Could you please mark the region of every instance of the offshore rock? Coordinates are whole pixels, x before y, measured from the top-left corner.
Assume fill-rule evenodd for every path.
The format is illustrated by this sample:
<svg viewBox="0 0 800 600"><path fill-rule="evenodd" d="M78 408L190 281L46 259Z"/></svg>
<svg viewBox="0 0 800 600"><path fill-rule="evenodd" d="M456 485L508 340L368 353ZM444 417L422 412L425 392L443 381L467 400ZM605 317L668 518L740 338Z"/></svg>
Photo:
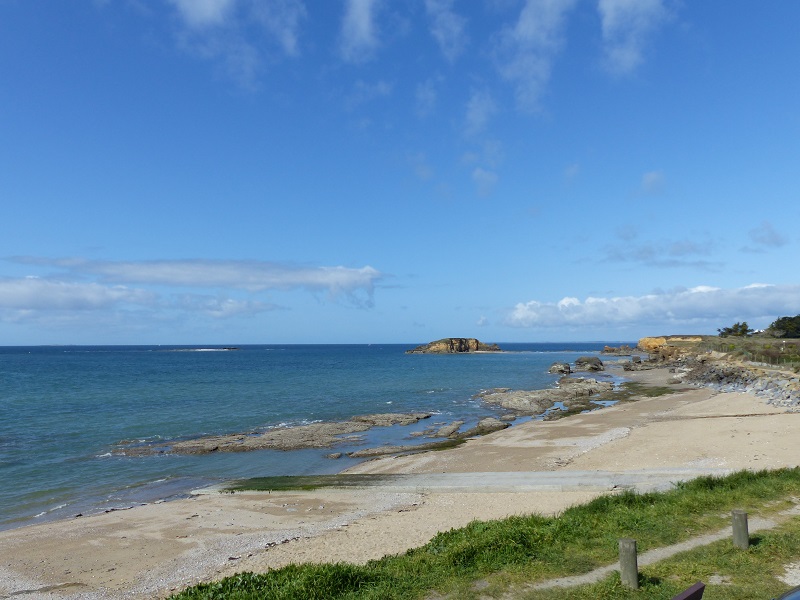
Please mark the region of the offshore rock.
<svg viewBox="0 0 800 600"><path fill-rule="evenodd" d="M556 374L571 374L571 369L569 363L563 362L554 362L548 370L549 373Z"/></svg>
<svg viewBox="0 0 800 600"><path fill-rule="evenodd" d="M406 351L407 354L445 354L460 353L483 352L497 352L501 351L497 344L486 344L474 338L445 338L419 346L411 350Z"/></svg>

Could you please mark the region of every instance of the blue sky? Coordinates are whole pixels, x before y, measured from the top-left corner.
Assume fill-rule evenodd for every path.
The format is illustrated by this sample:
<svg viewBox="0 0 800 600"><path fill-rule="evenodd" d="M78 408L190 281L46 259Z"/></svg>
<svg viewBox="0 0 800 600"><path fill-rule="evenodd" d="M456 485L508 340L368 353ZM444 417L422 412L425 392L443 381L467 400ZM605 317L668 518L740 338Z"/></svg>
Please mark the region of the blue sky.
<svg viewBox="0 0 800 600"><path fill-rule="evenodd" d="M200 0L0 0L0 344L131 343L416 343L447 336L470 336L486 341L632 340L652 334L707 333L741 320L762 328L779 316L800 314L800 35L800 2L637 0Z"/></svg>

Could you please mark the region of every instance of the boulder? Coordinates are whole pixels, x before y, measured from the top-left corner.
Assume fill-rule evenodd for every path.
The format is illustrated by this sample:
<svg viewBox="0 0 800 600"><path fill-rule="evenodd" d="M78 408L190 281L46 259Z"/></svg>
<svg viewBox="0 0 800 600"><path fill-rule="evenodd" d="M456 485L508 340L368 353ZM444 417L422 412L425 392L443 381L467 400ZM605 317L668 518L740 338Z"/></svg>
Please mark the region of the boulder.
<svg viewBox="0 0 800 600"><path fill-rule="evenodd" d="M575 359L575 369L581 371L603 371L604 367L603 363L598 357L592 356L583 356Z"/></svg>
<svg viewBox="0 0 800 600"><path fill-rule="evenodd" d="M571 369L569 364L565 362L555 362L549 368L548 372L552 374L571 374Z"/></svg>

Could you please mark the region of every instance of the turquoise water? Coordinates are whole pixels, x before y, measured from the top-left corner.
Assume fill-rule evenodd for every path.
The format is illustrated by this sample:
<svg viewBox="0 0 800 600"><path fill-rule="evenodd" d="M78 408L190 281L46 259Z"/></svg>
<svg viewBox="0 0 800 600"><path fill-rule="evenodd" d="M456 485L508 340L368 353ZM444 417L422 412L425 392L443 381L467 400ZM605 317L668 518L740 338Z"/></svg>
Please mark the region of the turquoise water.
<svg viewBox="0 0 800 600"><path fill-rule="evenodd" d="M192 456L125 457L114 452L122 441L152 441L182 439L201 435L263 430L268 427L345 419L357 414L422 411L438 413L428 421L445 422L464 417L470 422L498 412L472 397L480 390L495 387L530 389L552 386L557 377L546 372L551 363L602 349L603 344L500 344L507 352L495 354L443 355L405 355L409 345L330 345L244 346L234 352L213 348L148 346L66 347L1 347L0 357L0 529L185 494L194 487L238 477L336 472L354 463L354 459L325 459L330 450L266 451ZM337 447L338 452L385 443L410 443L409 433L430 424L426 421L411 427L376 428L360 444Z"/></svg>

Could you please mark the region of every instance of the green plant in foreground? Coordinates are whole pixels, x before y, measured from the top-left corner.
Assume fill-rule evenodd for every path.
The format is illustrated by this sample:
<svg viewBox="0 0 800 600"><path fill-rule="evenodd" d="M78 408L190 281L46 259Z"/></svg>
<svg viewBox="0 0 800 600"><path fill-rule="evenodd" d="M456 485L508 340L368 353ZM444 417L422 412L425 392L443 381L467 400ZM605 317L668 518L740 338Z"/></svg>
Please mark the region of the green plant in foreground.
<svg viewBox="0 0 800 600"><path fill-rule="evenodd" d="M471 590L474 581L483 579L490 590L501 590L531 582L587 572L616 561L619 537L634 537L641 551L669 545L728 525L731 508L772 512L788 505L784 498L800 495L800 468L755 473L741 472L723 478L705 477L681 484L668 492L639 494L631 492L599 497L584 505L572 507L557 517L517 516L495 521L475 521L462 528L440 533L427 544L396 556L389 556L360 565L343 564L293 565L260 575L242 574L215 583L198 585L174 596L175 600L206 599L247 600L251 599L380 598L424 598L433 590L466 598L478 595ZM647 575L643 590L676 590L698 570L675 562L674 573ZM612 577L596 585L590 595L568 597L583 598L647 598L672 597L623 590ZM709 565L722 564L722 555L708 554ZM758 543L747 555L765 552Z"/></svg>

